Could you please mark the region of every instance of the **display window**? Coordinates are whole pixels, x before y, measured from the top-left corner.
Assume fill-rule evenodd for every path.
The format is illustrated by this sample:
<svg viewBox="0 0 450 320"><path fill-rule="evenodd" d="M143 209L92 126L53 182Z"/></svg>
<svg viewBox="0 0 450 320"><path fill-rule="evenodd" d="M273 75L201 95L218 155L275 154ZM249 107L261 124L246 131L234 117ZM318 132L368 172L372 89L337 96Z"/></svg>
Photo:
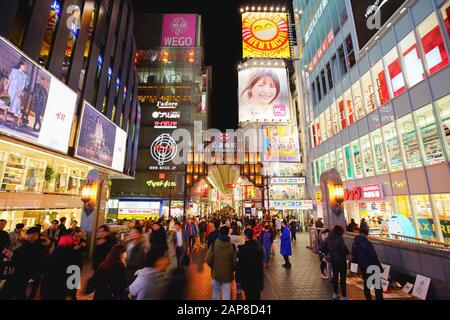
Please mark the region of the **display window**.
<svg viewBox="0 0 450 320"><path fill-rule="evenodd" d="M0 219L3 219L7 221L7 224L5 230L9 232L14 230L16 224L23 223L26 229L36 226L38 224L42 225L43 230L46 230L51 224L52 220L60 220L60 218L67 217L66 226L70 226L73 220L77 221L80 226L82 210L81 208L73 208L71 209L47 209L43 210L39 209L27 210L7 210L0 213Z"/></svg>
<svg viewBox="0 0 450 320"><path fill-rule="evenodd" d="M363 166L362 161L361 150L358 139L355 141L351 143L352 157L354 165L355 171L355 178L358 179L363 177Z"/></svg>
<svg viewBox="0 0 450 320"><path fill-rule="evenodd" d="M450 39L450 0L447 0L441 8L440 10L445 27L447 31L447 33Z"/></svg>
<svg viewBox="0 0 450 320"><path fill-rule="evenodd" d="M361 87L359 81L356 81L351 88L352 93L354 102L354 108L356 116L358 120L364 117L365 115L364 105L362 96Z"/></svg>
<svg viewBox="0 0 450 320"><path fill-rule="evenodd" d="M374 172L373 159L371 146L370 142L369 135L366 135L361 138L360 137L361 148L361 152L363 161L364 175L367 177L374 176Z"/></svg>
<svg viewBox="0 0 450 320"><path fill-rule="evenodd" d="M337 167L336 156L334 151L333 151L329 153L330 163L331 168L335 168L336 169Z"/></svg>
<svg viewBox="0 0 450 320"><path fill-rule="evenodd" d="M350 89L344 93L344 100L346 109L348 124L351 125L355 122L354 113L354 111L352 97L350 90Z"/></svg>
<svg viewBox="0 0 450 320"><path fill-rule="evenodd" d="M351 180L355 179L354 171L353 169L352 154L351 150L350 145L345 145L344 148L345 160L347 177L350 181Z"/></svg>
<svg viewBox="0 0 450 320"><path fill-rule="evenodd" d="M337 170L339 173L343 181L347 180L346 173L345 162L343 150L344 149L340 148L336 151L337 157Z"/></svg>
<svg viewBox="0 0 450 320"><path fill-rule="evenodd" d="M398 56L397 49L395 46L384 58L385 64L387 68L388 72L390 87L392 91L393 96L396 97L406 91L406 87L404 79L400 60Z"/></svg>
<svg viewBox="0 0 450 320"><path fill-rule="evenodd" d="M430 75L438 71L444 67L448 64L448 56L445 47L442 35L440 31L436 15L433 13L425 19L417 28L418 33L421 40L422 46L424 51L427 70Z"/></svg>
<svg viewBox="0 0 450 320"><path fill-rule="evenodd" d="M325 166L325 160L323 157L319 160L320 164L320 175L326 171Z"/></svg>
<svg viewBox="0 0 450 320"><path fill-rule="evenodd" d="M438 194L436 195L432 195L433 206L435 210L440 223L440 227L445 242L450 243L450 194Z"/></svg>
<svg viewBox="0 0 450 320"><path fill-rule="evenodd" d="M430 200L428 195L411 195L411 201L417 226L419 230L419 236L423 239L436 241L437 240L436 232Z"/></svg>
<svg viewBox="0 0 450 320"><path fill-rule="evenodd" d="M394 172L398 171L403 170L402 155L401 156L400 142L397 135L396 129L394 123L392 123L382 128L384 141L386 146L387 156L390 172Z"/></svg>
<svg viewBox="0 0 450 320"><path fill-rule="evenodd" d="M363 202L359 204L360 216L365 218L369 226L370 234L375 236L384 237L389 237L389 223L393 213L393 207L391 203L387 202Z"/></svg>
<svg viewBox="0 0 450 320"><path fill-rule="evenodd" d="M270 200L300 200L305 198L305 193L304 186L300 185L272 185L271 184L269 193L270 195Z"/></svg>
<svg viewBox="0 0 450 320"><path fill-rule="evenodd" d="M415 168L423 166L421 159L420 149L419 144L418 137L415 130L411 115L406 115L408 116L403 117L397 121L398 131L401 138L401 144L403 152L404 158L405 168Z"/></svg>
<svg viewBox="0 0 450 320"><path fill-rule="evenodd" d="M422 108L415 112L414 115L419 132L420 140L422 148L424 155L425 164L428 165L445 161L443 150L439 137L437 123L433 113L432 104Z"/></svg>
<svg viewBox="0 0 450 320"><path fill-rule="evenodd" d="M317 118L316 123L316 133L317 141L317 145L321 144L322 140L321 133L321 129L320 122Z"/></svg>
<svg viewBox="0 0 450 320"><path fill-rule="evenodd" d="M385 73L383 67L382 61L380 60L377 64L372 67L372 72L376 86L377 96L377 101L379 106L383 105L389 101L390 99L389 91Z"/></svg>
<svg viewBox="0 0 450 320"><path fill-rule="evenodd" d="M375 98L374 87L372 83L370 72L367 72L366 74L361 77L361 83L364 100L366 107L367 114L370 113L375 110Z"/></svg>
<svg viewBox="0 0 450 320"><path fill-rule="evenodd" d="M332 127L332 122L330 113L330 109L328 108L327 108L324 113L326 125L326 133L328 138L331 138L333 136Z"/></svg>
<svg viewBox="0 0 450 320"><path fill-rule="evenodd" d="M322 140L325 141L331 136L327 136L327 132L325 118L325 114L324 112L320 115L319 119L320 123Z"/></svg>
<svg viewBox="0 0 450 320"><path fill-rule="evenodd" d="M379 174L386 174L388 171L387 163L386 159L387 159L385 152L383 141L380 128L376 130L370 134L372 142L373 154L374 156L376 173Z"/></svg>
<svg viewBox="0 0 450 320"><path fill-rule="evenodd" d="M396 212L391 217L389 223L389 233L391 237L394 234L406 236L411 237L416 237L416 231L415 229L408 197L407 195L402 196L395 196Z"/></svg>
<svg viewBox="0 0 450 320"><path fill-rule="evenodd" d="M330 111L332 120L333 128L333 134L336 134L340 132L339 119L338 113L337 112L335 103L333 103L330 107Z"/></svg>
<svg viewBox="0 0 450 320"><path fill-rule="evenodd" d="M444 142L446 150L448 155L448 159L450 159L450 95L447 96L441 99L436 102L437 112L439 117L442 134L444 138Z"/></svg>
<svg viewBox="0 0 450 320"><path fill-rule="evenodd" d="M342 95L338 100L338 104L339 116L342 129L345 129L347 126L347 119L344 104L344 100Z"/></svg>
<svg viewBox="0 0 450 320"><path fill-rule="evenodd" d="M328 155L327 153L324 157L325 167L325 171L329 170L331 168L330 165L330 160Z"/></svg>
<svg viewBox="0 0 450 320"><path fill-rule="evenodd" d="M413 86L425 79L425 74L422 63L420 51L416 42L416 39L413 31L404 38L399 44L399 48L401 52L404 67L405 77L409 87Z"/></svg>

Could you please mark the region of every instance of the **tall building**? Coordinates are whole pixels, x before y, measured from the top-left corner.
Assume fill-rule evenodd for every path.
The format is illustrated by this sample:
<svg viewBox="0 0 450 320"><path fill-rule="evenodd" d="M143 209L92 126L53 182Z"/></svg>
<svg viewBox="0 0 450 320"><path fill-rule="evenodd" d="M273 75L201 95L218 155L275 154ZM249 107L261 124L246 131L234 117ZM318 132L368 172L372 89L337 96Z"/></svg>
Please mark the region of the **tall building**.
<svg viewBox="0 0 450 320"><path fill-rule="evenodd" d="M391 238L393 234L450 243L450 88L448 84L450 77L449 57L450 51L450 0L407 0L384 2L380 8L374 7L378 2L367 0L310 1L294 0L299 56L296 66L303 87L299 93L303 108L303 121L307 130L307 160L308 192L317 199L317 214L323 216L320 198L320 175L333 167L340 173L345 189L345 214L347 221L353 218L358 222L362 218L368 219L372 235Z"/></svg>
<svg viewBox="0 0 450 320"><path fill-rule="evenodd" d="M171 136L175 129L186 129L194 138L194 121L200 121L204 130L208 128L210 86L212 73L211 68L204 65L202 22L201 16L196 14L160 14L138 13L135 20L135 34L138 48L136 57L139 83L138 93L142 110L141 129L139 142L136 180L113 182L111 208L111 218L155 218L173 216L178 217L183 216L185 209L199 212L200 208L194 208L194 203L190 201L193 195L190 188L186 188L186 164L177 165L173 163L170 153L180 152ZM201 138L203 132L196 132Z"/></svg>
<svg viewBox="0 0 450 320"><path fill-rule="evenodd" d="M21 0L17 1L1 1L0 8L2 15L0 27L0 218L8 220L7 229L14 229L16 223L24 223L27 228L39 224L50 224L51 220L67 217L67 225L76 219L86 230L93 229L104 221L104 205L108 196L111 179L131 179L135 173L139 130L140 109L137 92L138 86L135 64L136 47L133 35L133 8L128 0L111 1L76 0ZM90 172L90 179L100 179L96 189L97 210L93 224L83 222L81 194Z"/></svg>

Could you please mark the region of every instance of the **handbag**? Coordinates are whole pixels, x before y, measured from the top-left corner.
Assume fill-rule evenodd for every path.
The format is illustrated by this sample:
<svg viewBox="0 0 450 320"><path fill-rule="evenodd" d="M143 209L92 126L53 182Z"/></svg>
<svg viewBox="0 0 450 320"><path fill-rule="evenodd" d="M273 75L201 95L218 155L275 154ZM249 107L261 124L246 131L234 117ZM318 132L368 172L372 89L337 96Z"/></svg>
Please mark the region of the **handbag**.
<svg viewBox="0 0 450 320"><path fill-rule="evenodd" d="M7 280L13 276L15 272L15 269L11 261L7 260L5 261L1 261L0 264L0 280Z"/></svg>

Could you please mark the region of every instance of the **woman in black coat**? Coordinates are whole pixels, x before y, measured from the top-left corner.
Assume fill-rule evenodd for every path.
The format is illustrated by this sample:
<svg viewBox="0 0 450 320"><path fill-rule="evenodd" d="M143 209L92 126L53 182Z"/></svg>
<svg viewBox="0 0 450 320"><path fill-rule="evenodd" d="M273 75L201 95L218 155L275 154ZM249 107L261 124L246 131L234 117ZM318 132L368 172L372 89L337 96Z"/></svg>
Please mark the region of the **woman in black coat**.
<svg viewBox="0 0 450 320"><path fill-rule="evenodd" d="M126 270L125 265L126 247L122 245L114 245L104 262L100 265L95 274L93 280L93 291L95 289L94 300L119 300L123 298L126 290Z"/></svg>
<svg viewBox="0 0 450 320"><path fill-rule="evenodd" d="M150 242L150 252L155 255L159 257L164 256L168 248L167 240L167 236L165 231L159 223L155 223L151 225Z"/></svg>
<svg viewBox="0 0 450 320"><path fill-rule="evenodd" d="M106 258L110 252L111 248L115 245L116 241L111 235L110 229L107 225L103 225L98 228L97 237L95 243L95 247L93 261L93 270L97 270L99 266Z"/></svg>
<svg viewBox="0 0 450 320"><path fill-rule="evenodd" d="M331 261L333 272L333 287L334 293L332 298L337 301L338 297L338 284L340 281L342 296L342 300L347 300L346 284L347 264L347 255L349 255L349 251L344 242L342 237L344 230L340 225L336 225L325 241L325 244L328 255L327 255Z"/></svg>

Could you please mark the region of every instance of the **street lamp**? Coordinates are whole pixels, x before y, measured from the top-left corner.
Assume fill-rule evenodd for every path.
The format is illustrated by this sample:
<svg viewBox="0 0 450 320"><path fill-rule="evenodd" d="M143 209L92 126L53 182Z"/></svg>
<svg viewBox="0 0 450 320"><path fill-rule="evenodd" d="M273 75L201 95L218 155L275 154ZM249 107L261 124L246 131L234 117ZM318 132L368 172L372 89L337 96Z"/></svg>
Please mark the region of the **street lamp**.
<svg viewBox="0 0 450 320"><path fill-rule="evenodd" d="M87 183L82 187L81 194L81 201L85 204L89 203L89 202L97 200L96 199L96 189L93 183Z"/></svg>
<svg viewBox="0 0 450 320"><path fill-rule="evenodd" d="M336 184L334 187L334 198L336 202L340 205L343 201L344 203L344 188L342 184Z"/></svg>

